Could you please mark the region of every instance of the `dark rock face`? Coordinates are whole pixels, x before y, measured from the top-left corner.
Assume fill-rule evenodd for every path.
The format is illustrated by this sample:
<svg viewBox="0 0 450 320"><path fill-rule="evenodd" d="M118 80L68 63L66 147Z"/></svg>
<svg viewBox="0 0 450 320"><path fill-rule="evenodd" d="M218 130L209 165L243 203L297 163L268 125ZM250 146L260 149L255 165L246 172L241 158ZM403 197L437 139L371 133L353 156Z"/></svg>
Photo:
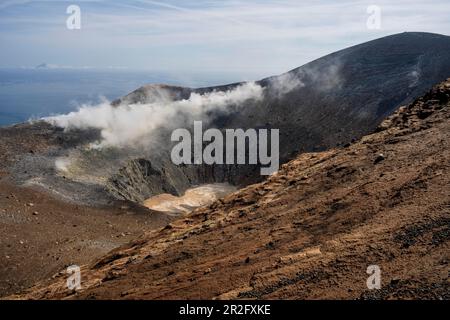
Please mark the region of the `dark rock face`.
<svg viewBox="0 0 450 320"><path fill-rule="evenodd" d="M450 73L450 37L441 35L425 33L402 33L368 42L333 53L279 76L267 78L256 82L265 88L265 98L259 102L250 102L237 112L232 112L225 117L218 115L211 126L222 128L280 128L282 158L286 160L299 152L322 150L344 144L371 131L387 116L400 106L411 102L417 97L423 94L435 84L446 79ZM185 99L193 92L200 93L229 90L239 85L239 83L216 87L195 89L155 85L145 86L114 103L129 102L151 102L157 91L159 96L162 88L173 99Z"/></svg>
<svg viewBox="0 0 450 320"><path fill-rule="evenodd" d="M319 151L338 146L343 146L374 130L380 122L400 106L409 103L429 89L432 85L445 79L450 75L450 37L441 35L425 33L403 33L368 42L333 53L279 76L267 78L257 82L264 88L264 99L260 101L249 101L235 112L214 115L210 126L218 128L280 128L280 162L285 162L302 152ZM112 178L108 189L117 197L136 200L148 195L162 192L181 193L190 185L211 182L230 182L241 185L250 182L255 182L262 179L254 168L236 167L207 168L195 166L174 168L167 156L157 158L149 156L150 162L133 161ZM114 106L123 103L147 103L162 95L174 100L185 99L192 93L202 93L231 90L240 84L236 83L224 86L194 89L159 85L145 86L114 102ZM155 166L157 174L147 174L151 162Z"/></svg>
<svg viewBox="0 0 450 320"><path fill-rule="evenodd" d="M252 183L258 180L258 176L256 170L258 166L216 165L209 166L205 165L183 165L177 166L173 164L167 156L163 156L151 161L143 158L131 160L115 174L110 178L106 186L108 192L116 198L129 200L140 203L154 195L165 193L181 196L188 188L196 185L210 183L218 183L227 182L233 185L242 186Z"/></svg>

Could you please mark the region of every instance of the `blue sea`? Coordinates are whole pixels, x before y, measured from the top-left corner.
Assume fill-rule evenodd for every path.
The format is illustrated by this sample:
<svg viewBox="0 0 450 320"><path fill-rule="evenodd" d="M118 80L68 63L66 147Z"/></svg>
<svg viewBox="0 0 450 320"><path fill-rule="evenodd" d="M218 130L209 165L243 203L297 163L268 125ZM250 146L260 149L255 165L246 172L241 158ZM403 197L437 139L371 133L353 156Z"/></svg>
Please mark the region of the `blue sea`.
<svg viewBox="0 0 450 320"><path fill-rule="evenodd" d="M173 75L159 72L115 69L38 69L0 68L0 127L26 121L30 119L73 111L79 106L86 103L98 103L104 97L111 101L124 95L147 83L164 83L183 86L200 87L231 82L235 80L232 76L214 75L193 75L181 78Z"/></svg>

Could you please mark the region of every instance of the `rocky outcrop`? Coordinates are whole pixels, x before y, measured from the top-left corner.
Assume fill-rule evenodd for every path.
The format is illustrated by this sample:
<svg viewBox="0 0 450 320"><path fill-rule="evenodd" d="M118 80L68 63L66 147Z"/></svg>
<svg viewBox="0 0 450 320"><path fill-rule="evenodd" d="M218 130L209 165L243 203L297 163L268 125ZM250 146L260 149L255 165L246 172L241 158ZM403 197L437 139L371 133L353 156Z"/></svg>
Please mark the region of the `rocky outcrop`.
<svg viewBox="0 0 450 320"><path fill-rule="evenodd" d="M158 157L158 161L153 162L146 159L139 159L131 160L108 180L106 187L109 193L118 199L130 200L135 202L142 203L147 199L155 195L166 193L179 196L183 194L188 189L194 186L210 183L221 183L226 182L236 186L243 186L262 179L256 174L257 166L214 165L175 165L168 159L168 155Z"/></svg>

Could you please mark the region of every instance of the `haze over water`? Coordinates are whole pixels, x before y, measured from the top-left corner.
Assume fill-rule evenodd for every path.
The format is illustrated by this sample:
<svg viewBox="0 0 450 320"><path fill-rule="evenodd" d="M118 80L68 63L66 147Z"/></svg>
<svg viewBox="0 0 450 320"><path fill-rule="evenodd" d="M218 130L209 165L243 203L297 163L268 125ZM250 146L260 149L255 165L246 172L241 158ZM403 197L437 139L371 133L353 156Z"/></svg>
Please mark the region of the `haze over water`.
<svg viewBox="0 0 450 320"><path fill-rule="evenodd" d="M97 104L103 97L111 101L124 95L147 83L164 83L176 85L198 87L224 83L237 80L231 76L203 74L180 77L165 73L149 71L139 71L123 69L74 69L66 68L54 69L12 68L0 68L0 126L5 126L26 121L32 118L38 118L55 114L67 113L76 110L78 106L87 103Z"/></svg>

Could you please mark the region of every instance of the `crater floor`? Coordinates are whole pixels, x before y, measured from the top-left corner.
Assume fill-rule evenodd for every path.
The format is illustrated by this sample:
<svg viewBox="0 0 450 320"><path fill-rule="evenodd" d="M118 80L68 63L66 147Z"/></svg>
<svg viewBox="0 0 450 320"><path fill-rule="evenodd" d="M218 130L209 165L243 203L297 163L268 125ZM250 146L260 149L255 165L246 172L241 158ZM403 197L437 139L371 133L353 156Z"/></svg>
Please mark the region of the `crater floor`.
<svg viewBox="0 0 450 320"><path fill-rule="evenodd" d="M159 211L169 213L188 213L196 208L210 204L216 200L225 196L232 192L237 191L236 187L226 183L218 183L214 184L207 184L188 189L182 196L178 197L167 193L154 196L146 200L144 204L146 207L155 211Z"/></svg>

